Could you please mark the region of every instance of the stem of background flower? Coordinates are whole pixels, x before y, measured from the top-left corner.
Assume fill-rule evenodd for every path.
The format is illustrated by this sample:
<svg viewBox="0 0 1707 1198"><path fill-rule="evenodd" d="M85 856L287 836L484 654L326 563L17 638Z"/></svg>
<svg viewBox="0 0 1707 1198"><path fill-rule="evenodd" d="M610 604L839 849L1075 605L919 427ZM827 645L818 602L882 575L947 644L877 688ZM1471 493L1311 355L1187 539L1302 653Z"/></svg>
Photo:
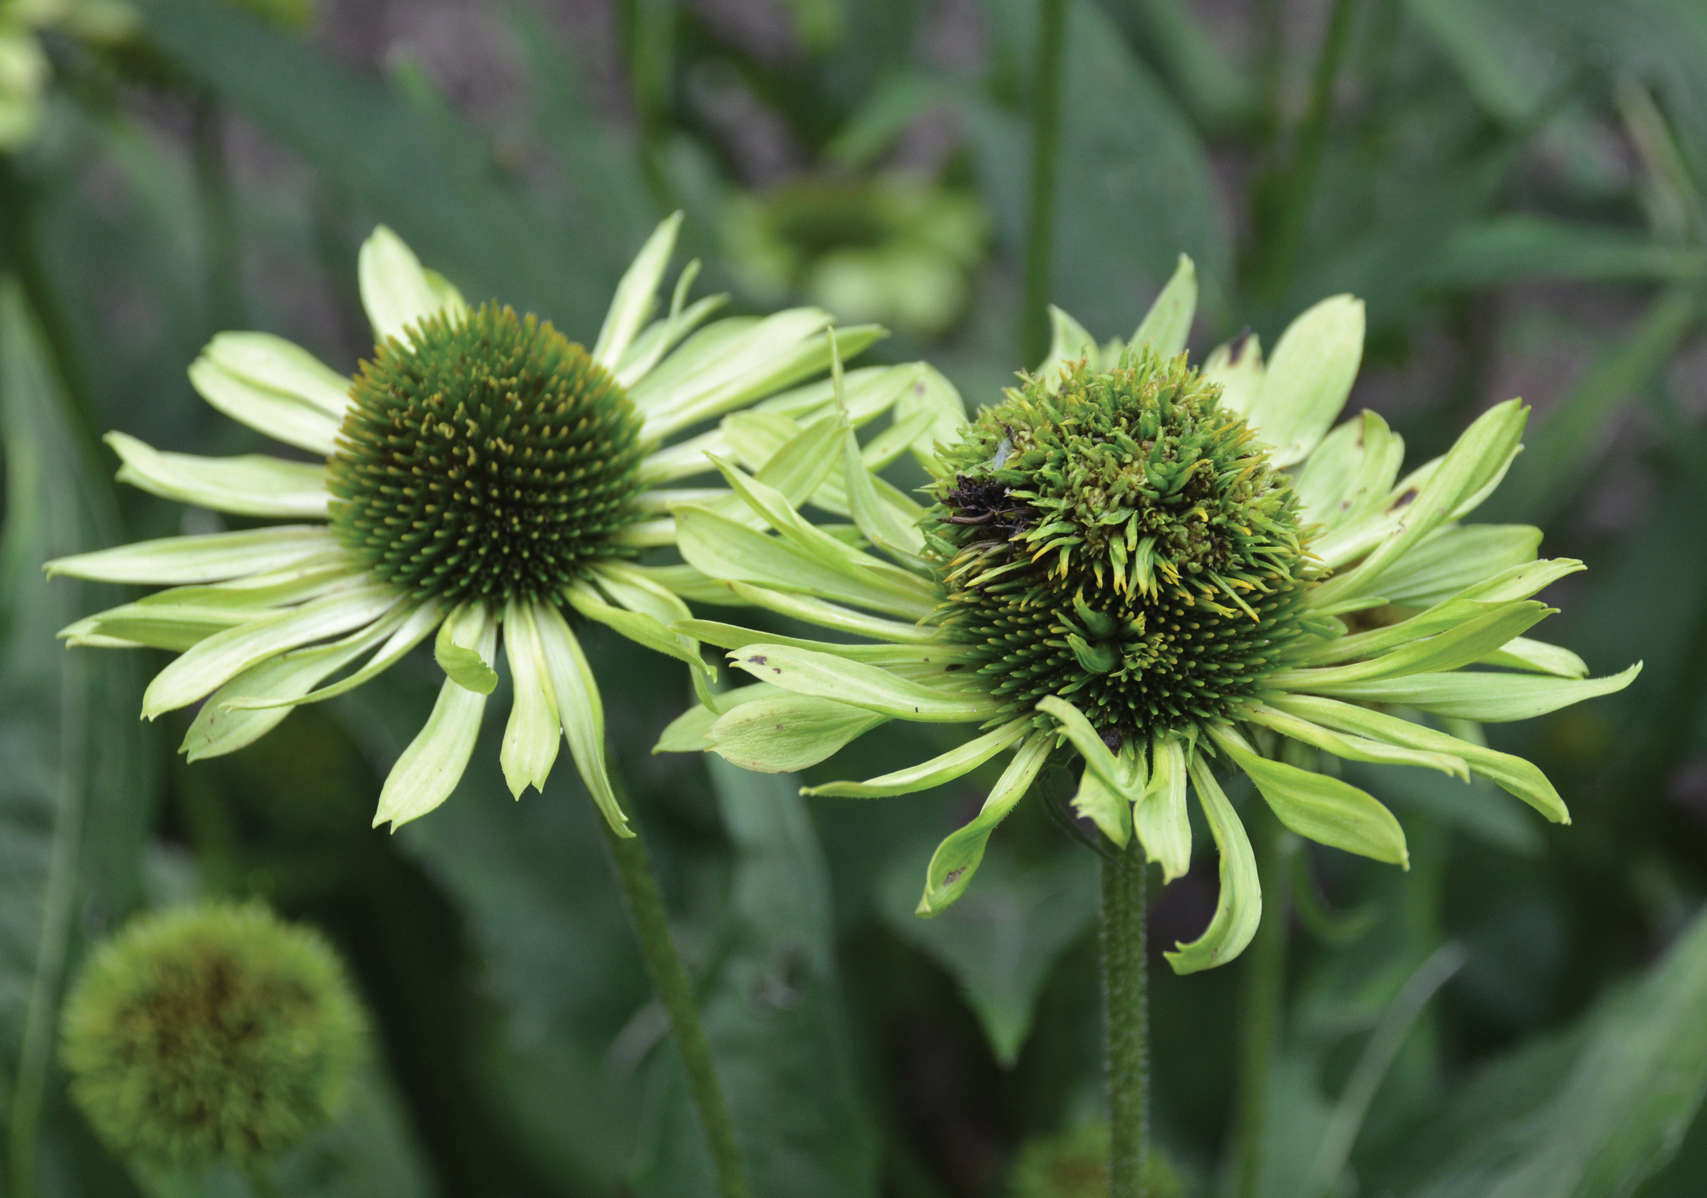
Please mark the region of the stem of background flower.
<svg viewBox="0 0 1707 1198"><path fill-rule="evenodd" d="M1147 1094L1149 1076L1148 1039L1146 916L1146 861L1141 850L1134 846L1103 858L1101 922L1099 940L1105 1003L1105 1036L1110 1119L1109 1198L1142 1198L1146 1191L1149 1136Z"/></svg>
<svg viewBox="0 0 1707 1198"><path fill-rule="evenodd" d="M660 162L663 138L668 129L676 15L676 5L655 0L622 0L618 8L619 28L635 114L640 165L649 193L662 212L676 206Z"/></svg>
<svg viewBox="0 0 1707 1198"><path fill-rule="evenodd" d="M605 836L653 985L669 1016L674 1038L708 1145L716 1173L720 1198L746 1198L751 1192L729 1109L717 1078L708 1043L698 1015L692 984L669 930L664 903L646 851L639 837L619 837L602 817L597 821Z"/></svg>
<svg viewBox="0 0 1707 1198"><path fill-rule="evenodd" d="M192 114L192 140L195 184L204 228L205 275L211 328L243 327L240 252L235 198L224 148L222 111L217 100L206 92L194 98Z"/></svg>
<svg viewBox="0 0 1707 1198"><path fill-rule="evenodd" d="M1032 102L1033 119L1023 292L1019 337L1023 363L1029 367L1042 360L1049 344L1045 311L1050 300L1055 202L1058 171L1062 76L1067 0L1039 0Z"/></svg>
<svg viewBox="0 0 1707 1198"><path fill-rule="evenodd" d="M1274 818L1255 819L1257 868L1264 898L1261 924L1245 956L1243 1006L1238 1074L1236 1079L1234 1147L1237 1175L1236 1198L1254 1198L1260 1192L1268 1099L1268 1085L1280 1031L1284 991L1290 887L1287 859L1295 847L1290 834Z"/></svg>

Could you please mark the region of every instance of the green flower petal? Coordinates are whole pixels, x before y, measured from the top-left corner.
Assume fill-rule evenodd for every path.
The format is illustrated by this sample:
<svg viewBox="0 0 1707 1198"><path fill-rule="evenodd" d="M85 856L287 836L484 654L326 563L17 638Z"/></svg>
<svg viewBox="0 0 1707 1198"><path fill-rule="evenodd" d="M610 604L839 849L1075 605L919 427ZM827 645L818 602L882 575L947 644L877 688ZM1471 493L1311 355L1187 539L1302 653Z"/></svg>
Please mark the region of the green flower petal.
<svg viewBox="0 0 1707 1198"><path fill-rule="evenodd" d="M1163 359L1171 358L1185 348L1195 310L1198 290L1194 264L1188 256L1180 254L1173 274L1144 317L1128 343L1133 351L1149 346Z"/></svg>
<svg viewBox="0 0 1707 1198"><path fill-rule="evenodd" d="M633 836L612 787L606 763L604 739L604 711L596 679L576 638L557 608L543 603L522 607L517 615L531 623L555 707L578 772L608 824L620 836Z"/></svg>
<svg viewBox="0 0 1707 1198"><path fill-rule="evenodd" d="M1048 355L1033 373L1043 381L1051 393L1057 389L1060 370L1063 364L1085 358L1093 368L1099 363L1100 351L1094 337L1068 313L1051 304L1048 311L1052 329L1052 338Z"/></svg>
<svg viewBox="0 0 1707 1198"><path fill-rule="evenodd" d="M205 353L189 367L188 376L194 388L213 408L262 434L321 456L328 456L334 451L341 418L327 412L318 404L289 392L271 387L230 371Z"/></svg>
<svg viewBox="0 0 1707 1198"><path fill-rule="evenodd" d="M1382 575L1379 588L1392 604L1424 608L1459 594L1464 589L1514 568L1534 562L1542 539L1541 530L1530 526L1478 524L1474 525L1451 525L1437 530L1418 543ZM1578 562L1572 568L1584 568Z"/></svg>
<svg viewBox="0 0 1707 1198"><path fill-rule="evenodd" d="M1427 751L1395 745L1379 740L1332 731L1305 719L1263 704L1253 704L1246 714L1245 719L1297 741L1345 759L1383 764L1407 765L1433 769L1468 781L1470 774L1469 764L1461 756L1435 751Z"/></svg>
<svg viewBox="0 0 1707 1198"><path fill-rule="evenodd" d="M519 615L524 604L512 598L505 606L502 641L513 684L512 705L501 743L500 765L510 791L517 799L529 785L542 792L562 742L561 724L554 706L532 622Z"/></svg>
<svg viewBox="0 0 1707 1198"><path fill-rule="evenodd" d="M1297 834L1326 845L1409 868L1403 831L1389 810L1365 792L1340 780L1260 756L1232 729L1211 726L1209 735L1252 780L1280 821Z"/></svg>
<svg viewBox="0 0 1707 1198"><path fill-rule="evenodd" d="M1149 777L1134 807L1135 829L1146 856L1161 866L1164 884L1184 875L1189 869L1191 857L1191 832L1187 807L1187 751L1180 737L1172 734L1156 737L1152 747Z"/></svg>
<svg viewBox="0 0 1707 1198"><path fill-rule="evenodd" d="M1024 738L1033 723L1028 716L1011 721L921 763L861 782L836 782L805 788L802 793L817 796L857 798L885 797L911 793L933 788L963 776Z"/></svg>
<svg viewBox="0 0 1707 1198"><path fill-rule="evenodd" d="M333 684L310 691L298 697L232 697L226 700L230 707L246 709L259 709L277 706L297 706L320 702L351 691L387 670L439 627L445 615L443 606L437 601L428 599L413 608L368 661L359 669Z"/></svg>
<svg viewBox="0 0 1707 1198"><path fill-rule="evenodd" d="M1485 722L1500 722L1533 718L1588 699L1620 691L1634 681L1642 666L1639 662L1619 673L1598 679L1571 679L1502 672L1471 672L1431 673L1330 687L1334 696L1367 702L1409 706L1428 713Z"/></svg>
<svg viewBox="0 0 1707 1198"><path fill-rule="evenodd" d="M1177 943L1175 949L1163 954L1175 972L1183 975L1215 967L1235 958L1248 946L1260 922L1262 905L1260 884L1250 843L1238 816L1201 755L1194 752L1188 758L1189 775L1219 854L1219 891L1216 909L1205 932L1195 941Z"/></svg>
<svg viewBox="0 0 1707 1198"><path fill-rule="evenodd" d="M955 902L968 886L982 859L988 839L996 827L1025 795L1051 751L1052 734L1034 734L1021 745L995 784L978 814L966 825L952 833L937 848L928 866L926 886L915 913L925 917L939 914Z"/></svg>
<svg viewBox="0 0 1707 1198"><path fill-rule="evenodd" d="M1274 449L1270 459L1278 467L1302 461L1316 447L1343 409L1360 364L1365 327L1363 303L1343 294L1319 302L1293 321L1277 341L1260 387L1246 415L1247 423Z"/></svg>
<svg viewBox="0 0 1707 1198"><path fill-rule="evenodd" d="M655 304L656 293L674 248L683 215L678 211L661 222L650 236L620 280L592 351L593 360L612 370L626 353L632 340L650 316Z"/></svg>
<svg viewBox="0 0 1707 1198"><path fill-rule="evenodd" d="M358 256L358 279L362 303L373 329L376 342L381 343L392 337L404 338L407 327L444 307L458 307L453 291L449 293L443 283L435 284L408 246L388 228L381 225L364 241Z"/></svg>
<svg viewBox="0 0 1707 1198"><path fill-rule="evenodd" d="M866 732L888 721L886 716L823 697L782 691L738 705L718 717L705 733L704 746L741 768L769 773L792 773L820 763Z"/></svg>
<svg viewBox="0 0 1707 1198"><path fill-rule="evenodd" d="M1421 617L1393 627L1417 624L1412 637L1391 644L1377 655L1342 665L1277 670L1264 679L1264 686L1276 690L1337 691L1350 684L1428 672L1451 671L1470 664L1500 648L1556 610L1536 601L1493 604L1458 599L1445 605L1456 618L1450 626L1435 632Z"/></svg>
<svg viewBox="0 0 1707 1198"><path fill-rule="evenodd" d="M124 462L116 478L150 493L195 506L241 515L296 517L307 516L326 517L329 501L324 467L259 455L212 458L156 450L135 438L115 431L102 438Z"/></svg>
<svg viewBox="0 0 1707 1198"><path fill-rule="evenodd" d="M1376 413L1365 411L1332 431L1307 458L1294 486L1307 519L1330 531L1365 515L1390 494L1403 459L1403 442Z"/></svg>
<svg viewBox="0 0 1707 1198"><path fill-rule="evenodd" d="M1532 671L1567 678L1579 679L1587 677L1590 668L1579 655L1561 646L1524 637L1517 637L1495 652L1478 659L1478 664Z"/></svg>
<svg viewBox="0 0 1707 1198"><path fill-rule="evenodd" d="M1090 820L1110 842L1122 849L1129 843L1132 832L1132 799L1128 792L1111 786L1095 771L1086 768L1081 774L1079 784L1071 803L1075 815Z"/></svg>
<svg viewBox="0 0 1707 1198"><path fill-rule="evenodd" d="M731 663L761 680L794 692L832 699L886 715L918 722L977 722L995 715L1000 707L995 701L945 684L950 676L942 675L938 686L903 677L891 671L830 654L810 651L773 643L759 643L730 654Z"/></svg>
<svg viewBox="0 0 1707 1198"><path fill-rule="evenodd" d="M1216 348L1205 359L1201 372L1203 378L1222 387L1221 406L1242 417L1249 412L1262 388L1265 371L1260 341L1255 334L1249 334L1233 342Z"/></svg>
<svg viewBox="0 0 1707 1198"><path fill-rule="evenodd" d="M107 582L171 585L213 582L276 570L339 551L339 544L326 526L286 525L248 531L162 538L51 560L44 567L49 578L61 575Z"/></svg>
<svg viewBox="0 0 1707 1198"><path fill-rule="evenodd" d="M373 827L389 822L394 831L403 824L435 809L452 793L466 769L477 739L486 698L446 677L426 724L395 762L382 787ZM488 621L475 651L490 665L496 653L497 621Z"/></svg>
<svg viewBox="0 0 1707 1198"><path fill-rule="evenodd" d="M434 657L439 666L452 681L478 694L489 695L496 688L498 677L492 666L492 654L479 652L489 627L497 623L495 616L483 602L475 601L459 605L439 626L434 646Z"/></svg>
<svg viewBox="0 0 1707 1198"><path fill-rule="evenodd" d="M310 643L369 625L395 607L398 601L395 591L385 586L362 586L218 632L187 650L157 674L143 695L143 714L148 720L202 699L242 671L266 659Z"/></svg>

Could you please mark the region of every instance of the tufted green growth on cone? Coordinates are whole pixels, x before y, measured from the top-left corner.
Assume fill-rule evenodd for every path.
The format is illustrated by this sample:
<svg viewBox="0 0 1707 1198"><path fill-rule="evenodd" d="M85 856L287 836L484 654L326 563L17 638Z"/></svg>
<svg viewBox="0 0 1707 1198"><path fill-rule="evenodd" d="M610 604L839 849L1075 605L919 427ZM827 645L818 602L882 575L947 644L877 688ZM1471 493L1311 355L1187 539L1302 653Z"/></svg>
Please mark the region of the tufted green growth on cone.
<svg viewBox="0 0 1707 1198"><path fill-rule="evenodd" d="M491 302L465 314L446 310L426 316L399 337L387 338L357 374L328 473L332 524L338 538L378 576L415 594L451 603L475 599L498 601L552 597L577 580L590 560L613 555L612 536L636 519L641 418L631 401L606 370L548 323Z"/></svg>
<svg viewBox="0 0 1707 1198"><path fill-rule="evenodd" d="M62 1020L63 1058L71 1075L70 1092L102 1140L127 1160L193 1168L221 1158L241 1162L282 1152L333 1117L343 1104L360 1052L364 1022L339 961L318 933L285 924L259 905L211 904L141 917L96 951L71 992Z"/></svg>
<svg viewBox="0 0 1707 1198"><path fill-rule="evenodd" d="M948 591L945 624L1011 717L1029 713L1043 697L1058 696L1076 705L1111 746L1227 717L1235 700L1249 696L1299 634L1308 564L1293 487L1240 417L1219 405L1220 388L1189 368L1183 355L1165 361L1148 349L1126 353L1113 369L1093 373L1083 361L1066 367L1058 380L1033 378L978 415L959 444L946 452L927 539Z"/></svg>

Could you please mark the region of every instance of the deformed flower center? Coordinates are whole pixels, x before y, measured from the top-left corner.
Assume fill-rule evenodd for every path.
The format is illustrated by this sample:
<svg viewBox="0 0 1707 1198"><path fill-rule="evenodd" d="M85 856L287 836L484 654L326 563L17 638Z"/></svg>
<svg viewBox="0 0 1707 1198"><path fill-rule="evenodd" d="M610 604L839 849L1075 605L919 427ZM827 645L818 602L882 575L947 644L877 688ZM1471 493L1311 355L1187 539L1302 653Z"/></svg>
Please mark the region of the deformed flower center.
<svg viewBox="0 0 1707 1198"><path fill-rule="evenodd" d="M610 375L551 325L489 302L466 315L433 315L380 346L352 381L350 403L329 468L332 524L343 543L381 577L421 596L445 601L553 596L578 577L592 559L612 552L611 537L635 519L641 416Z"/></svg>
<svg viewBox="0 0 1707 1198"><path fill-rule="evenodd" d="M1027 712L1044 696L1059 696L1077 705L1111 744L1224 718L1278 663L1279 653L1299 634L1306 561L1295 493L1239 416L1219 406L1219 390L1178 358L1166 363L1147 352L1129 355L1114 369L1092 374L1083 363L1068 369L1054 395L1036 378L979 414L964 440L945 455L928 537L946 589L945 626L1013 715Z"/></svg>

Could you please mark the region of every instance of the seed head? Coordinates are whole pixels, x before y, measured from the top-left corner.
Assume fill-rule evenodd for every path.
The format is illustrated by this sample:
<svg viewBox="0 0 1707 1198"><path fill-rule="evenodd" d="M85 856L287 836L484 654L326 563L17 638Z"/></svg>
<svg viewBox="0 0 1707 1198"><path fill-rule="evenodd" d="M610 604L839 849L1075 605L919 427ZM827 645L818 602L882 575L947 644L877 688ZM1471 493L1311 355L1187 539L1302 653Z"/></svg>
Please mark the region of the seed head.
<svg viewBox="0 0 1707 1198"><path fill-rule="evenodd" d="M1055 392L1035 377L977 416L964 440L945 455L927 538L948 592L944 623L1014 715L1052 694L1078 705L1110 744L1223 718L1238 699L1251 693L1298 632L1307 562L1294 492L1239 417L1219 406L1219 391L1179 357L1167 362L1143 351L1126 354L1114 369L1092 373L1082 362L1064 369Z"/></svg>
<svg viewBox="0 0 1707 1198"><path fill-rule="evenodd" d="M641 420L636 408L607 372L548 323L489 302L464 316L435 314L381 345L352 381L351 402L329 468L332 523L341 540L379 576L417 595L448 601L551 597L575 579L590 559L613 552L611 537L634 519Z"/></svg>

